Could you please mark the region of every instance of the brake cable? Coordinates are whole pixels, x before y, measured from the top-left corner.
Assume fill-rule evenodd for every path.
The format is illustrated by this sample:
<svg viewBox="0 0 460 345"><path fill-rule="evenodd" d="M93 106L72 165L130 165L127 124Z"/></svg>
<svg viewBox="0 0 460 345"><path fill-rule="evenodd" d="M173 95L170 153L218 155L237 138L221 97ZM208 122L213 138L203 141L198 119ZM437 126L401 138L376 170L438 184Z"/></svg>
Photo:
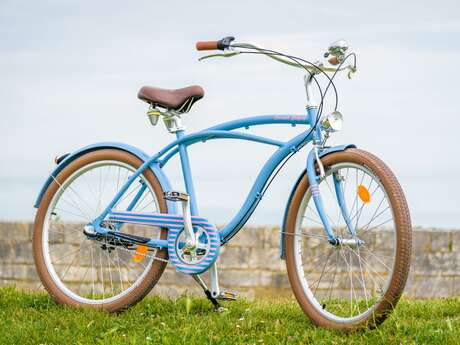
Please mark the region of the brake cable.
<svg viewBox="0 0 460 345"><path fill-rule="evenodd" d="M200 61L208 58L217 57L230 57L242 54L262 54L274 60L290 66L305 69L313 78L320 94L321 100L318 111L318 115L312 130L316 128L318 122L321 117L323 109L324 100L328 90L331 85L333 86L335 97L335 105L334 110L337 110L338 104L338 94L333 80L337 73L337 72L349 69L348 78L351 79L352 74L356 72L356 53L349 53L340 63L338 67L334 68L319 66L301 58L258 47L251 44L240 43L228 46L234 48L243 48L256 50L255 52L239 51L206 55L199 58ZM322 73L329 81L323 94L322 90L317 80L312 73L317 74ZM343 65L350 56L354 57L353 66L349 65L342 68ZM331 78L326 72L334 72ZM286 60L278 56L285 57L293 61ZM308 65L301 64L298 60L308 64Z"/></svg>
<svg viewBox="0 0 460 345"><path fill-rule="evenodd" d="M335 96L335 110L337 110L338 104L338 93L333 80L339 71L349 69L348 78L351 79L351 74L356 72L356 53L349 53L340 63L336 68L318 66L304 59L297 57L266 49L257 47L253 45L241 43L228 46L234 48L243 48L256 50L255 52L245 51L232 51L225 53L221 53L206 55L199 58L199 61L209 58L216 57L232 57L241 54L262 54L276 61L290 66L304 69L310 74L316 85L320 94L321 99L314 125L310 129L304 138L306 138L315 130L321 118L324 107L324 100L331 84L333 88ZM287 162L305 143L303 141L300 146L295 148L297 149L286 157L279 168L274 173L270 178L267 184L261 191L261 196L263 196L281 169ZM324 92L322 92L322 89L314 74L324 74L329 81ZM342 68L343 64L347 61L350 56L354 57L353 66L349 65ZM334 72L331 77L325 72ZM281 58L280 56L290 59L291 61ZM309 65L302 64L298 60L299 60Z"/></svg>

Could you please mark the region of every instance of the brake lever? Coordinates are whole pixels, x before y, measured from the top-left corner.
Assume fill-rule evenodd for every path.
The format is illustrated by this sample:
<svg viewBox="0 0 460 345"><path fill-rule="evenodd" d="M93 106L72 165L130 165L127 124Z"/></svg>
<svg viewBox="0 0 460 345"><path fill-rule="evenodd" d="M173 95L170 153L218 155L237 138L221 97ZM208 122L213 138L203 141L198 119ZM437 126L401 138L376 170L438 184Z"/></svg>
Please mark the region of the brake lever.
<svg viewBox="0 0 460 345"><path fill-rule="evenodd" d="M216 57L231 57L240 54L240 52L238 51L228 51L228 52L213 54L203 56L199 58L198 57L198 61L201 61L205 59Z"/></svg>
<svg viewBox="0 0 460 345"><path fill-rule="evenodd" d="M349 69L349 70L347 74L348 79L351 79L353 75L357 72L357 68L353 66L350 65L346 67Z"/></svg>

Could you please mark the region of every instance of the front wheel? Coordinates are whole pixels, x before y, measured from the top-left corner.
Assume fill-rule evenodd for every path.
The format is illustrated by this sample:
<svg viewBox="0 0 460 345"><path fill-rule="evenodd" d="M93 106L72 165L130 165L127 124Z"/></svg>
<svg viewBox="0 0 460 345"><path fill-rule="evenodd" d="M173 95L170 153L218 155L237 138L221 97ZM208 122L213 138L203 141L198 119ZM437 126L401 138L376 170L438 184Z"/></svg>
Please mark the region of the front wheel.
<svg viewBox="0 0 460 345"><path fill-rule="evenodd" d="M336 236L344 240L338 245L332 245L329 241L314 204L309 187L308 179L305 174L297 186L288 209L287 220L284 231L285 255L289 279L295 296L303 311L319 326L338 329L353 329L365 326L374 327L383 321L398 301L404 289L409 270L411 251L411 223L408 207L402 190L396 178L390 170L381 160L369 153L358 149L348 149L344 151L330 154L321 159L326 173L319 183L319 188L327 217ZM352 236L348 230L338 205L334 184L337 180L341 181L345 201L356 235Z"/></svg>

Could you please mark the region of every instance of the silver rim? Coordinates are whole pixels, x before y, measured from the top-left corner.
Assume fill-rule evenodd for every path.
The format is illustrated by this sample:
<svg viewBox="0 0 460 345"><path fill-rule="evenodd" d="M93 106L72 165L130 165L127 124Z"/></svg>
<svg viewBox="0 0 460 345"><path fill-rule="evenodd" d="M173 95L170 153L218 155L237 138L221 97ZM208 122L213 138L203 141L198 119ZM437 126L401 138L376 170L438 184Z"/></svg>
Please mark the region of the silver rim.
<svg viewBox="0 0 460 345"><path fill-rule="evenodd" d="M47 210L43 228L42 244L44 261L49 274L59 290L74 300L86 304L106 304L124 297L137 287L144 279L152 265L155 252L150 251L139 262L135 262L134 257L136 247L120 243L110 243L100 240L90 240L83 233L83 226L91 221L99 214L134 171L134 167L118 161L106 160L91 163L77 170L60 185ZM116 206L116 210L126 210L129 204L141 188L141 180L147 187L132 211L142 212L159 212L158 201L149 182L142 175L129 188ZM141 236L160 238L160 228L124 225L120 231Z"/></svg>
<svg viewBox="0 0 460 345"><path fill-rule="evenodd" d="M326 171L326 175L319 185L321 195L327 215L335 234L345 239L353 239L348 231L340 211L334 189L333 174L337 173L341 176L346 204L352 219L353 226L357 229L357 237L365 243L361 246L351 245L332 246L329 242L308 189L301 203L297 217L294 237L295 264L304 294L311 304L323 317L338 323L354 323L368 317L380 303L387 290L392 277L395 263L397 235L393 211L384 187L378 178L366 167L352 163L341 163L332 166ZM358 186L362 186L369 192L370 199L367 203L366 194L362 192L363 200L358 193Z"/></svg>

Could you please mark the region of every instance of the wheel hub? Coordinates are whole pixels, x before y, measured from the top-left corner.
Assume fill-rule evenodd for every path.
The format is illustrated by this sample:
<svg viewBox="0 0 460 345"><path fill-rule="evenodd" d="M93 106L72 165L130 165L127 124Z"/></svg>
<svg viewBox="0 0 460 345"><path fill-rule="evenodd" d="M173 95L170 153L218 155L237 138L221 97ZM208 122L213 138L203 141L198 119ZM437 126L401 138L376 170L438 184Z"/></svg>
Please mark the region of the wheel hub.
<svg viewBox="0 0 460 345"><path fill-rule="evenodd" d="M346 238L337 237L334 242L335 243L330 242L335 246L347 246L351 248L356 248L360 247L366 243L362 240L358 238Z"/></svg>

